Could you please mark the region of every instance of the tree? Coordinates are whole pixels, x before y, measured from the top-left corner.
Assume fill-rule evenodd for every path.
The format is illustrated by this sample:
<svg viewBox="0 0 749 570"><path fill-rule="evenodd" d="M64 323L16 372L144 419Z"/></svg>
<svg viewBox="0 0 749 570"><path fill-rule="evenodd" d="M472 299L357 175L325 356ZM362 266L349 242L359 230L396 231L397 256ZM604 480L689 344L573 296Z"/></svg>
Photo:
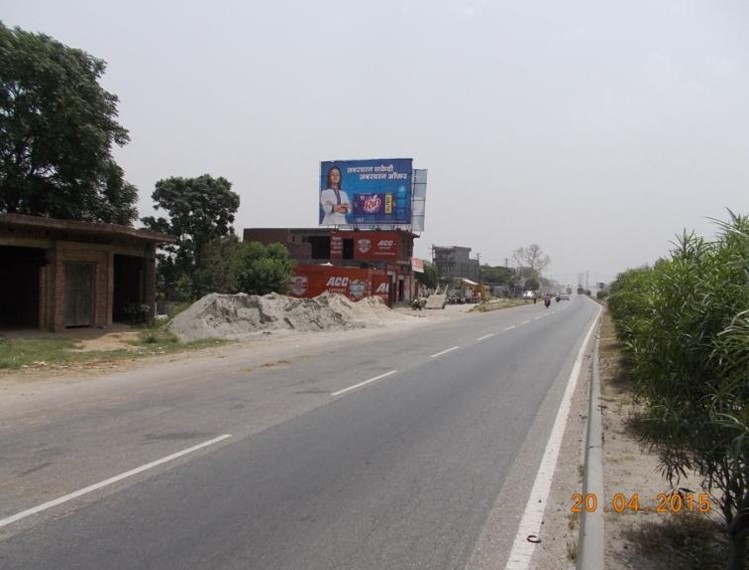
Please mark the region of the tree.
<svg viewBox="0 0 749 570"><path fill-rule="evenodd" d="M483 264L480 268L479 274L481 281L489 283L500 284L511 284L515 282L516 278L516 274L514 270L510 268L502 266L497 266L493 267L487 264Z"/></svg>
<svg viewBox="0 0 749 570"><path fill-rule="evenodd" d="M532 244L528 247L520 247L513 252L513 260L522 268L527 268L533 271L538 278L542 272L551 262L550 256L544 254L539 245Z"/></svg>
<svg viewBox="0 0 749 570"><path fill-rule="evenodd" d="M128 142L128 132L116 121L118 97L101 88L98 82L106 68L106 63L81 50L68 47L47 36L8 28L0 22L0 212L51 216L57 218L129 224L136 218L137 189L123 179L123 171L112 158L112 144L122 146Z"/></svg>
<svg viewBox="0 0 749 570"><path fill-rule="evenodd" d="M538 280L534 277L531 277L526 280L524 286L526 290L536 291L540 288L540 284Z"/></svg>
<svg viewBox="0 0 749 570"><path fill-rule="evenodd" d="M414 273L417 282L430 289L436 289L438 285L437 272L435 265L425 260L424 265L424 269L423 273Z"/></svg>
<svg viewBox="0 0 749 570"><path fill-rule="evenodd" d="M206 245L195 279L195 292L200 295L212 292L233 294L241 292L261 295L273 292L287 293L294 263L285 247L278 243L266 245L256 242L240 242L237 237L232 235L211 241Z"/></svg>
<svg viewBox="0 0 749 570"><path fill-rule="evenodd" d="M206 244L200 264L195 275L195 292L198 297L211 292L234 294L241 291L241 284L245 266L245 260L243 254L244 245L234 234L216 239Z"/></svg>
<svg viewBox="0 0 749 570"><path fill-rule="evenodd" d="M287 249L281 243L275 243L264 245L258 242L250 242L245 244L246 269L243 275L241 283L242 290L250 294L262 295L273 292L285 294L288 290L294 262L290 257Z"/></svg>
<svg viewBox="0 0 749 570"><path fill-rule="evenodd" d="M231 226L240 201L239 196L231 190L231 183L222 177L216 178L206 174L196 178L174 177L158 181L152 196L156 210L163 209L168 213L168 219L163 217L155 218L151 216L141 218L144 225L150 229L167 233L176 236L177 242L164 247L164 252L159 254L159 270L163 275L167 297L173 293L173 284L185 275L192 277L199 266L203 248L211 241L218 238L233 235Z"/></svg>

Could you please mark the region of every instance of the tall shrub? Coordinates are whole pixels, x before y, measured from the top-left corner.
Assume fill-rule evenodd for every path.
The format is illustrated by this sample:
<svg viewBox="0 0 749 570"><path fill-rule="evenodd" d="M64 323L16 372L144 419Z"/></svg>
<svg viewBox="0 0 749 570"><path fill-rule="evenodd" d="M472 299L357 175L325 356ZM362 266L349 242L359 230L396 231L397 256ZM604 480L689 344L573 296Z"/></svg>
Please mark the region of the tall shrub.
<svg viewBox="0 0 749 570"><path fill-rule="evenodd" d="M732 540L734 561L743 561L745 539L749 530L746 509L749 505L749 411L749 219L731 214L730 222L720 224L720 233L713 243L691 234L683 234L669 258L657 262L652 270L635 270L621 274L613 286L609 303L632 373L638 384L638 391L645 404L644 438L659 451L665 474L673 482L688 469L695 469L704 479L704 484L714 495L728 524Z"/></svg>

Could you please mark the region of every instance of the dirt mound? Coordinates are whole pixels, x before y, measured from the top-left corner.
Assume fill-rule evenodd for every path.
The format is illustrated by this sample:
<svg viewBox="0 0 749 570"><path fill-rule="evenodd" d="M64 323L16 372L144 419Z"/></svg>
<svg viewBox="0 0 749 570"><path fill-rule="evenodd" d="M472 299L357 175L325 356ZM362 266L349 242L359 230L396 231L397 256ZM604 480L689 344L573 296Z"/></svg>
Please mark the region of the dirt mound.
<svg viewBox="0 0 749 570"><path fill-rule="evenodd" d="M311 299L303 299L288 297L274 293L262 296L242 294L233 295L213 293L205 296L193 304L190 308L176 316L169 327L183 342L208 338L221 338L233 340L241 340L266 331L287 331L310 332L350 327L359 328L382 325L389 319L398 318L379 298L370 297L355 303L342 295L326 293Z"/></svg>

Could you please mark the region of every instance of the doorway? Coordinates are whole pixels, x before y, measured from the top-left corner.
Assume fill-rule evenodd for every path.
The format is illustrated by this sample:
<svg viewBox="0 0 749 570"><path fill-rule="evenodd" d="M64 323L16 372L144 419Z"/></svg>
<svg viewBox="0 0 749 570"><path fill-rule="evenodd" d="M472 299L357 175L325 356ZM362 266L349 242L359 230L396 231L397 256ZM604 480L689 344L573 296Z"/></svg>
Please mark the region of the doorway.
<svg viewBox="0 0 749 570"><path fill-rule="evenodd" d="M94 274L95 265L90 263L65 263L65 282L64 323L66 327L86 327L93 325Z"/></svg>

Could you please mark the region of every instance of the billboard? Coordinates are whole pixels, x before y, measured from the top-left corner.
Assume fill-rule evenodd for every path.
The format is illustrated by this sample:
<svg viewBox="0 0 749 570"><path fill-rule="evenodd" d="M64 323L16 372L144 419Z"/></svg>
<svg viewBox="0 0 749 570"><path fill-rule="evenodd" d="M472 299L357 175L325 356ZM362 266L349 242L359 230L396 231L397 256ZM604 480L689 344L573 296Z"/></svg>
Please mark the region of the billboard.
<svg viewBox="0 0 749 570"><path fill-rule="evenodd" d="M360 227L388 225L410 225L412 212L412 182L413 178L412 159L374 159L370 160L351 160L321 162L319 213L319 224L324 226L339 225L352 225Z"/></svg>

